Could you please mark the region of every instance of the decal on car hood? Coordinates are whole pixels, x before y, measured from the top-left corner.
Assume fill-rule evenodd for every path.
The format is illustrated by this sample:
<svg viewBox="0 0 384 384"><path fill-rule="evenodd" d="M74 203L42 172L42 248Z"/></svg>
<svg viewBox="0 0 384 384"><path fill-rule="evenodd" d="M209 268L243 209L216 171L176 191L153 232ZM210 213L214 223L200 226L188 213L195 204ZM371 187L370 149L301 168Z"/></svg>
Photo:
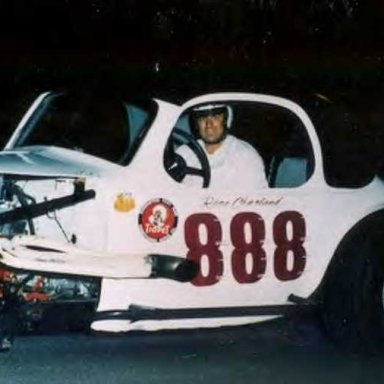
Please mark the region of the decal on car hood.
<svg viewBox="0 0 384 384"><path fill-rule="evenodd" d="M95 176L101 176L121 167L105 160L78 151L51 146L31 146L29 147L22 147L10 150L5 150L0 153L0 174L7 174L36 176L51 177L57 176L68 177Z"/></svg>

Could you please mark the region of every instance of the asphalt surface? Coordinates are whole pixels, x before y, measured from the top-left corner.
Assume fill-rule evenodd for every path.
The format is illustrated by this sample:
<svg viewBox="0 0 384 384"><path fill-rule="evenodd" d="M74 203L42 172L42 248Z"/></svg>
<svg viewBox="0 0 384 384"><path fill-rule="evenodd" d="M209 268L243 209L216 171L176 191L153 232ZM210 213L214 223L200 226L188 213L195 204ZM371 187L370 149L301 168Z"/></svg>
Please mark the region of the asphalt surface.
<svg viewBox="0 0 384 384"><path fill-rule="evenodd" d="M342 351L327 340L317 322L311 318L296 320L287 320L237 328L229 328L221 330L156 333L147 334L139 333L120 336L112 335L97 335L82 333L19 336L10 352L0 354L0 383L40 383L80 383L84 384L129 383L264 383L324 383L353 384L382 383L384 378L383 356L363 356Z"/></svg>

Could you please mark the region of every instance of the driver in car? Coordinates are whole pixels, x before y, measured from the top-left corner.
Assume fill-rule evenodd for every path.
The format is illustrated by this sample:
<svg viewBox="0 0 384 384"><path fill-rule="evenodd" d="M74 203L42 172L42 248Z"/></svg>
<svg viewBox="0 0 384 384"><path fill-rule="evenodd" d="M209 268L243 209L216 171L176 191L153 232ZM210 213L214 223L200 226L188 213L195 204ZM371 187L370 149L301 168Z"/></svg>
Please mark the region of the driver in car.
<svg viewBox="0 0 384 384"><path fill-rule="evenodd" d="M264 188L268 187L263 160L256 150L248 143L228 133L232 125L233 119L233 112L231 107L224 104L210 104L197 107L192 110L190 118L191 129L198 137L198 142L206 154L211 168L211 178L210 187L224 189L246 189L250 190ZM197 157L191 149L186 145L181 145L176 152L181 155L189 166L198 166L199 164ZM187 185L197 186L201 186L201 178L194 175L186 175L182 182Z"/></svg>

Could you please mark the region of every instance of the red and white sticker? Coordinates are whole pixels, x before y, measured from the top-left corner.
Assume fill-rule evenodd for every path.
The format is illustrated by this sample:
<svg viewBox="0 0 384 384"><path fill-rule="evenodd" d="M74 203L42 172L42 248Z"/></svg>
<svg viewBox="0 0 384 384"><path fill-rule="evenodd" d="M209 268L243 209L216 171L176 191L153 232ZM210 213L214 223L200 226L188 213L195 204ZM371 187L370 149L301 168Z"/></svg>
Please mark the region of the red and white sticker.
<svg viewBox="0 0 384 384"><path fill-rule="evenodd" d="M141 230L145 237L153 241L163 241L172 235L177 226L178 218L176 210L172 203L164 199L160 198L158 199L151 200L144 205L139 215L139 225Z"/></svg>

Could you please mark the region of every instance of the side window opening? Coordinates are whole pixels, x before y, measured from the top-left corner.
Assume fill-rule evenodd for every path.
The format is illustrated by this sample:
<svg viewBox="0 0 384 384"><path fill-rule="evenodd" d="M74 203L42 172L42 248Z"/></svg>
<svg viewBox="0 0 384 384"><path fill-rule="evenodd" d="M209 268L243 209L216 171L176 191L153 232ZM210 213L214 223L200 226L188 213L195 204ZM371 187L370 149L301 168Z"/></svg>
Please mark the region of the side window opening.
<svg viewBox="0 0 384 384"><path fill-rule="evenodd" d="M269 188L294 188L303 185L312 175L314 168L314 159L312 146L305 127L298 117L290 111L282 107L265 103L247 102L233 102L225 101L224 104L230 104L233 115L233 124L228 130L228 134L247 143L260 155L264 164L265 177ZM191 125L191 118L192 108L181 116L175 126L174 131L183 131L193 136L195 140L199 139L198 133ZM178 149L181 143L171 137L169 142L174 152L178 153ZM183 175L175 177L172 172L168 172L176 181L185 183ZM234 183L233 188L243 189L241 183ZM213 181L215 169L211 169ZM204 146L200 137L199 144ZM211 162L209 153L207 159ZM178 159L179 164L184 160ZM235 162L236 153L233 153ZM188 166L188 162L182 166ZM244 169L237 172L247 171Z"/></svg>
<svg viewBox="0 0 384 384"><path fill-rule="evenodd" d="M253 103L242 104L238 110L240 115L244 114L243 123L240 125L239 136L253 145L263 157L265 164L269 187L274 188L292 188L301 186L309 179L313 172L314 166L314 159L312 146L305 127L296 115L285 108L269 104L259 103L257 105Z"/></svg>

